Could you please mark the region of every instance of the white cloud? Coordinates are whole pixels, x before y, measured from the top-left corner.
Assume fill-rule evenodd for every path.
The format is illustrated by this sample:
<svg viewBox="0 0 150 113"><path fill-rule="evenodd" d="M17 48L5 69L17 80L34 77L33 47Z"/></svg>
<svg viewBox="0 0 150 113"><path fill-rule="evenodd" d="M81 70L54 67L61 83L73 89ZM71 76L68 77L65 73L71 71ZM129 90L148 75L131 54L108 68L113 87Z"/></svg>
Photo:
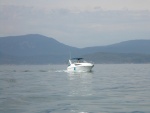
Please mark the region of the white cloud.
<svg viewBox="0 0 150 113"><path fill-rule="evenodd" d="M100 7L105 10L120 10L124 8L126 9L133 10L141 10L150 9L149 4L150 4L150 0L10 0L12 1L5 0L1 0L0 3L2 5L11 5L26 6L42 8L47 9L56 9L60 8L75 9L86 10L90 10L96 7Z"/></svg>

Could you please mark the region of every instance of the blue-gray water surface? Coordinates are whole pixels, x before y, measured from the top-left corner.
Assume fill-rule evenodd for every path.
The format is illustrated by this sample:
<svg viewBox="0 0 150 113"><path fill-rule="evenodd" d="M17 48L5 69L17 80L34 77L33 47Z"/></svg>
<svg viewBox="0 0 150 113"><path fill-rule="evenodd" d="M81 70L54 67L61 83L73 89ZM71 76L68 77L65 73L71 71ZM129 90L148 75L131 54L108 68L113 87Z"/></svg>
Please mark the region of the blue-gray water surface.
<svg viewBox="0 0 150 113"><path fill-rule="evenodd" d="M0 113L150 113L150 64L96 64L92 72L88 73L67 73L66 70L67 65L0 65Z"/></svg>

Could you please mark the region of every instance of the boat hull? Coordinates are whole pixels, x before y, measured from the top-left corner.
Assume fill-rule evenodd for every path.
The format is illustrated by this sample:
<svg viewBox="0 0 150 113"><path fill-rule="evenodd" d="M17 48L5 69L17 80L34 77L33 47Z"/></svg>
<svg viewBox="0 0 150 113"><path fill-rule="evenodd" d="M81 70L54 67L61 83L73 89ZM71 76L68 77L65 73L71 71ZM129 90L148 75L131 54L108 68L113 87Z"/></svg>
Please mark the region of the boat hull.
<svg viewBox="0 0 150 113"><path fill-rule="evenodd" d="M90 66L69 66L67 69L67 71L72 72L90 72L92 69L94 65Z"/></svg>

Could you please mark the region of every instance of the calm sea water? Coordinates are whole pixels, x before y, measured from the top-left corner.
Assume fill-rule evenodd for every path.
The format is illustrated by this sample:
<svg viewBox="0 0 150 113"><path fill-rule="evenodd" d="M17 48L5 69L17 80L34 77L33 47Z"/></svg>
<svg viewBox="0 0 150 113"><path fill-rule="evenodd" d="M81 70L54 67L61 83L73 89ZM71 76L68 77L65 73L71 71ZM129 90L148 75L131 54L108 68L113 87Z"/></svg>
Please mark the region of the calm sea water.
<svg viewBox="0 0 150 113"><path fill-rule="evenodd" d="M150 64L98 64L93 68L93 72L89 73L67 73L65 69L66 69L67 65L1 65L0 68L0 113L150 113Z"/></svg>

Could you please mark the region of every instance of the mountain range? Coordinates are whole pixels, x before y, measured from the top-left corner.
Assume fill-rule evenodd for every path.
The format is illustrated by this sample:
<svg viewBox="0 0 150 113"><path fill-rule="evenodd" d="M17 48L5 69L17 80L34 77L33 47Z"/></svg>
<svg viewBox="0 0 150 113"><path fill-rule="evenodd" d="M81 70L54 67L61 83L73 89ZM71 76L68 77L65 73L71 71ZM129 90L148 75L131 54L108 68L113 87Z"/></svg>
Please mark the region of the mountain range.
<svg viewBox="0 0 150 113"><path fill-rule="evenodd" d="M28 34L28 35L0 37L0 64L54 64L58 64L67 63L71 53L72 58L73 57L85 57L85 59L91 60L95 62L96 63L150 63L150 40L134 40L126 41L110 45L104 46L99 46L82 48L72 47L59 42L53 38L37 34Z"/></svg>

